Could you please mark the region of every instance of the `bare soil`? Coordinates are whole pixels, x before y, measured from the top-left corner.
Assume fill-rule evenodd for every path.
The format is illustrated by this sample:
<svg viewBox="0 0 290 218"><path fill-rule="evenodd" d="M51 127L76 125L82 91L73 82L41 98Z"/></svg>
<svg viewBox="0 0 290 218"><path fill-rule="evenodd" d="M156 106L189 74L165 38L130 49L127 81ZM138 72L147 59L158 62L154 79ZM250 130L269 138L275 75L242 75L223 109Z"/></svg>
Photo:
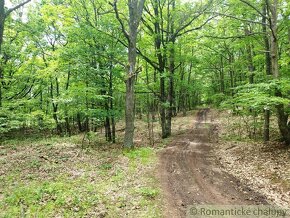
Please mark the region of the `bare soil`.
<svg viewBox="0 0 290 218"><path fill-rule="evenodd" d="M159 156L159 164L158 175L164 195L164 217L185 217L188 206L195 204L228 205L247 205L268 204L265 197L257 193L248 187L232 175L227 173L216 156L213 151L213 146L217 139L217 131L216 124L213 122L214 116L209 109L200 109L197 114L195 120L192 120L192 128L179 135L175 136L173 141L165 148L160 151Z"/></svg>

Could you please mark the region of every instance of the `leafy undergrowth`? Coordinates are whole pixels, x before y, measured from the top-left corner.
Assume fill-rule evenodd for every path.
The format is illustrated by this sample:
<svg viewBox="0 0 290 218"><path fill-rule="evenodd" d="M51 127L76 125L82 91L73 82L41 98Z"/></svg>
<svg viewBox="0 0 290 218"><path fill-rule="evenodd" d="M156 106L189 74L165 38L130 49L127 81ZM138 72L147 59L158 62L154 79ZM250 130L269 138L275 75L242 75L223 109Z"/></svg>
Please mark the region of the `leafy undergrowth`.
<svg viewBox="0 0 290 218"><path fill-rule="evenodd" d="M3 142L0 148L0 217L116 217L161 217L158 183L154 176L154 172L156 164L156 150L146 147L141 147L131 150L124 150L117 146L110 145L95 147L91 146L81 149L80 143L82 136L76 136L69 138L54 138L35 141L31 140Z"/></svg>
<svg viewBox="0 0 290 218"><path fill-rule="evenodd" d="M219 115L219 127L221 135L220 140L216 147L217 154L223 165L230 173L234 175L247 184L253 189L267 197L269 201L277 205L285 207L289 207L290 203L290 148L285 147L284 145L278 142L272 141L266 144L258 140L241 139L239 136L237 141L233 136L235 130L233 127L239 122L239 118L224 112ZM242 134L244 134L248 131L240 125L239 128ZM274 129L272 132L272 139L276 135ZM272 128L275 127L275 123L272 123Z"/></svg>

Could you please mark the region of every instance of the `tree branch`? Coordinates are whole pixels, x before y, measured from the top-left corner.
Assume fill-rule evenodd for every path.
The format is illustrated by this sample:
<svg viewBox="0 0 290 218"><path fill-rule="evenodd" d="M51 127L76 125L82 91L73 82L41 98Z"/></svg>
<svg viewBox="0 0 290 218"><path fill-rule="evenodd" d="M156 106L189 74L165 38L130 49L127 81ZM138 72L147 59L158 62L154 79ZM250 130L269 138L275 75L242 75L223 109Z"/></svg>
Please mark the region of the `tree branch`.
<svg viewBox="0 0 290 218"><path fill-rule="evenodd" d="M261 23L263 22L249 20L247 19L239 18L233 15L227 14L216 12L208 12L206 13L210 13L218 16L231 18L234 19L245 22L253 23L263 25L270 26L266 23Z"/></svg>
<svg viewBox="0 0 290 218"><path fill-rule="evenodd" d="M129 35L126 30L123 22L120 17L119 12L117 6L117 0L113 0L115 1L112 3L108 3L113 7L115 14L115 15L117 19L121 26L122 31L124 35L128 41L129 42L130 42L130 38Z"/></svg>
<svg viewBox="0 0 290 218"><path fill-rule="evenodd" d="M201 29L203 27L210 21L216 17L218 16L216 15L214 16L209 18L202 24L200 26L189 29L181 33L178 33L176 36L176 37L186 34L186 33Z"/></svg>
<svg viewBox="0 0 290 218"><path fill-rule="evenodd" d="M152 60L145 55L137 48L137 54L139 55L147 62L155 69L159 71L160 71L160 69L157 63Z"/></svg>
<svg viewBox="0 0 290 218"><path fill-rule="evenodd" d="M148 24L144 18L141 18L141 20L145 27L147 27L148 31L149 29L150 34L154 35L152 34L154 34L154 29L149 25L151 24Z"/></svg>
<svg viewBox="0 0 290 218"><path fill-rule="evenodd" d="M240 1L247 5L253 9L260 15L268 20L269 18L263 14L260 10L250 3L248 1L244 0L238 0Z"/></svg>
<svg viewBox="0 0 290 218"><path fill-rule="evenodd" d="M192 23L202 15L203 15L205 11L209 8L212 3L212 1L208 1L210 2L204 7L203 7L199 13L191 18L186 24L180 26L180 28L178 28L174 34L176 36L178 36L180 33L182 31L192 24Z"/></svg>
<svg viewBox="0 0 290 218"><path fill-rule="evenodd" d="M27 0L17 5L16 6L11 8L6 11L8 12L6 12L4 17L10 16L9 15L9 14L23 6L31 1L32 0Z"/></svg>
<svg viewBox="0 0 290 218"><path fill-rule="evenodd" d="M256 33L251 33L246 35L242 35L228 36L222 36L206 35L200 37L200 38L204 37L208 38L221 39L240 39L255 35L264 34L263 32L254 32Z"/></svg>

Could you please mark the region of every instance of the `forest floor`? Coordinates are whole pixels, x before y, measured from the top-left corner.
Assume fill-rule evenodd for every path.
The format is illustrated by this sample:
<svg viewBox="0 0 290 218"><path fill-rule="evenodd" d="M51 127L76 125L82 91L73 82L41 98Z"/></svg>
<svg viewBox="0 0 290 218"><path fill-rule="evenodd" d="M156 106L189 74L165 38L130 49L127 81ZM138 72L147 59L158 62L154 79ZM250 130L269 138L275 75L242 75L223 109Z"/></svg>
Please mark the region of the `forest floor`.
<svg viewBox="0 0 290 218"><path fill-rule="evenodd" d="M135 217L174 217L185 217L187 207L194 204L245 205L270 204L285 207L290 206L290 148L284 148L279 142L273 142L266 144L260 142L237 140L228 136L232 133L236 134L228 119L235 123L236 119L225 112L221 113L215 110L203 109L189 112L186 117L179 115L173 119L172 128L172 138L161 140L161 131L158 122L154 122L154 145L149 146L150 142L147 129L148 125L143 119L136 120L135 149L131 150L125 150L121 148L124 123L120 122L117 126L117 145L112 145L103 141L100 136L101 132L91 135L79 135L62 138L53 137L41 138L12 139L0 142L0 217Z"/></svg>
<svg viewBox="0 0 290 218"><path fill-rule="evenodd" d="M283 143L279 142L279 137L277 121L273 115L271 121L271 127L270 131L271 135L271 141L264 143L261 139L255 140L247 138L248 133L248 129L244 127L240 127L244 125L241 121L239 117L233 115L226 111L222 111L216 118L216 122L218 123L219 135L219 142L213 144L213 149L217 158L225 170L239 179L243 183L255 190L266 197L268 202L271 204L290 209L290 146L286 147ZM263 135L261 130L259 135Z"/></svg>
<svg viewBox="0 0 290 218"><path fill-rule="evenodd" d="M125 150L119 145L106 144L102 145L92 141L81 149L83 135L67 138L28 139L20 141L16 140L8 140L0 145L0 217L14 218L19 217L35 217L39 218L58 217L133 217L161 217L160 209L158 181L155 179L154 172L157 160L155 149L148 147L140 147L133 150Z"/></svg>

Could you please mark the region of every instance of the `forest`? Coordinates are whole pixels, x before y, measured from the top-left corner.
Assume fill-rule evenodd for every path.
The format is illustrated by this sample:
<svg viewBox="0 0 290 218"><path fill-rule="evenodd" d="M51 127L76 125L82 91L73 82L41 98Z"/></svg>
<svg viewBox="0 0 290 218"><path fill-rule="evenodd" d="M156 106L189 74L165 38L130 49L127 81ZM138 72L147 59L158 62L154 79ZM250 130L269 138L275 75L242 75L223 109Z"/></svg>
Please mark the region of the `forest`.
<svg viewBox="0 0 290 218"><path fill-rule="evenodd" d="M228 135L212 143L240 143L259 144L287 156L286 161L289 165L290 122L290 4L288 0L80 0L0 0L0 154L1 159L0 182L0 209L5 217L13 217L20 213L22 218L28 214L47 213L52 217L118 217L118 212L111 210L114 200L105 200L111 205L95 214L89 214L89 208L93 207L91 199L85 199L82 206L75 202L68 206L67 201L56 203L72 194L58 196L62 191L76 188L83 180L73 183L73 179L62 178L61 182L54 183L45 177L48 182L44 184L35 183L39 170L54 160L56 172L62 160L55 160L66 154L69 161L89 165L89 157L95 156L94 161L107 159L95 167L108 174L100 176L101 181L112 178L111 171L117 172L114 160L123 161L128 160L129 167L135 168L134 175L151 173L161 157L161 168L167 169L165 160L174 158L165 148L170 143L180 151L184 148L179 146L180 134L189 141L189 145L196 143L209 143L223 127ZM143 210L144 214L126 214L127 206L121 203L128 200L125 196L118 208L125 208L119 217L162 217L155 207L160 209L161 189L154 187L138 190L136 196L144 196L147 207L134 205L135 210ZM26 163L33 169L29 174L32 178L22 178L22 168L10 175L7 169ZM283 193L290 193L289 173L283 184ZM10 195L15 177L22 188ZM21 148L31 162L18 162L22 157ZM186 133L194 122L198 123L191 135ZM56 196L56 200L43 200L44 194ZM36 186L41 190L42 195L34 199ZM84 190L77 190L83 193L94 188L92 184ZM14 153L20 155L7 166ZM235 144L228 147L224 151L236 150ZM216 149L199 148L205 153ZM63 143L73 144L61 150ZM200 134L208 134L210 139L204 139ZM115 183L126 180L126 176L119 181L117 176ZM186 174L189 169L179 168ZM173 214L167 217L184 217ZM27 179L34 183L27 186ZM165 186L165 180L161 180L161 186ZM201 162L212 167L210 162ZM32 157L36 151L38 157ZM48 151L47 145L53 147ZM61 173L67 172L62 168ZM179 156L175 153L177 161Z"/></svg>

